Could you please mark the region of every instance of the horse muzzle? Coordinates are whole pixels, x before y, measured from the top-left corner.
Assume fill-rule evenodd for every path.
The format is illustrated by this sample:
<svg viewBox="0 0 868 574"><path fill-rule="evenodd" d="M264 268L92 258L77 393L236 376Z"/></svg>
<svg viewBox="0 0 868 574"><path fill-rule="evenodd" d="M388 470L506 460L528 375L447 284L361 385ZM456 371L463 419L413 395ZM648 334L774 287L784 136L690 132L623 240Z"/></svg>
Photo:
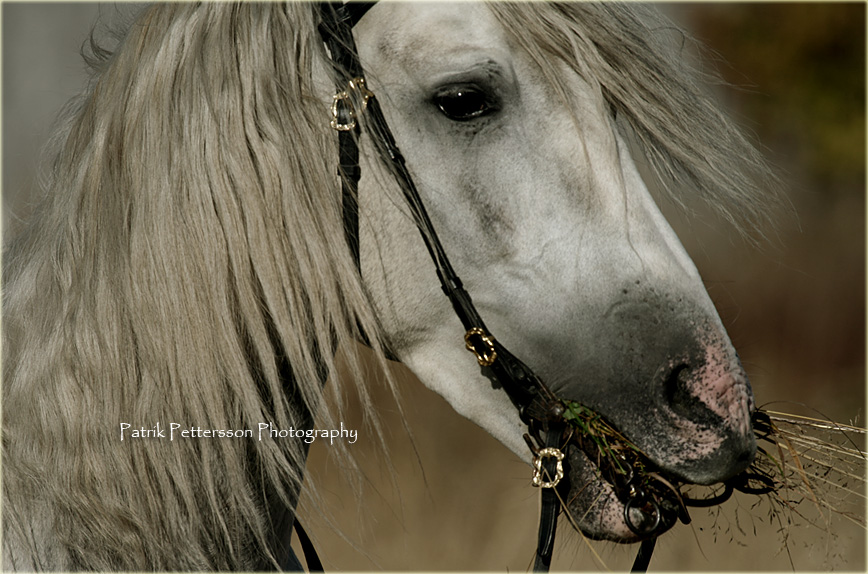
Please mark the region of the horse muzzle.
<svg viewBox="0 0 868 574"><path fill-rule="evenodd" d="M733 480L750 466L758 449L750 420L755 407L749 382L731 344L718 326L697 313L679 323L695 325L689 332L648 317L645 309L623 307L631 323L664 325L653 332L632 330L631 335L618 338L614 352L601 353L599 362L581 376L587 381L596 370L597 385L577 384L556 385L557 395L573 398L606 421L614 434L593 429L587 434L605 437L605 447L576 430L567 448L569 492L565 500L578 528L591 538L628 542L659 536L680 520L688 523L687 504L680 494L683 485L713 485Z"/></svg>

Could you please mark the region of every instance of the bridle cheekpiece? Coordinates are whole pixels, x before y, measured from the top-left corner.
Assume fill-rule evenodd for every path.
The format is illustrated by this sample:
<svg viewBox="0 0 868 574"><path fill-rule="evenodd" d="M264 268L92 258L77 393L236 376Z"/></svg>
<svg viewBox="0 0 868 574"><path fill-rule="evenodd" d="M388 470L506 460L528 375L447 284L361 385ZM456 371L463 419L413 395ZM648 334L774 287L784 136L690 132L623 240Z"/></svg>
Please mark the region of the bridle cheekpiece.
<svg viewBox="0 0 868 574"><path fill-rule="evenodd" d="M374 93L368 88L353 37L352 28L375 2L324 2L318 4L319 30L332 62L336 91L332 101L330 126L338 132L339 160L345 236L360 274L358 214L358 183L361 175L358 143L362 123L379 156L388 167L397 181L435 267L440 285L465 329L464 345L475 357L484 375L505 391L529 430L524 437L533 455L533 485L542 489L538 544L534 565L534 571L547 572L550 566L558 517L561 507L559 488L565 476L566 449L569 444L585 449L565 420L566 406L531 369L508 350L492 335L452 266L435 230ZM676 519L666 518L656 496L638 485L632 480L624 485L625 520L633 531L645 537L633 570L647 568L660 525L671 527ZM631 511L651 513L653 526L640 530L633 522Z"/></svg>

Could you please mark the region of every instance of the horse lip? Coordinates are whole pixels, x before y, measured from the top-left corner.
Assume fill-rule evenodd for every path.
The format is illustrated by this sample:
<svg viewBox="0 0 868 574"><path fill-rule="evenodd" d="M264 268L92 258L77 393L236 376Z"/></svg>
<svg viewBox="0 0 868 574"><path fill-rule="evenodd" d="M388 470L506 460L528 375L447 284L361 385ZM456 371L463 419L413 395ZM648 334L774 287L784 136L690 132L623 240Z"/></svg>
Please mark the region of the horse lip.
<svg viewBox="0 0 868 574"><path fill-rule="evenodd" d="M671 529L678 521L679 515L677 504L668 499L663 499L655 503L660 516L659 525L645 533L640 532L630 527L626 519L628 500L624 500L618 495L617 487L602 477L599 467L585 451L576 444L569 444L567 448L567 474L570 484L565 511L572 513L574 526L580 529L586 537L596 540L605 540L621 543L634 543L649 538L659 536ZM632 516L638 516L640 521L651 518L638 512L638 508L634 503ZM584 508L575 508L584 501L588 501Z"/></svg>
<svg viewBox="0 0 868 574"><path fill-rule="evenodd" d="M735 437L727 437L724 441L724 446L720 448L714 457L704 461L707 472L688 467L680 468L676 466L667 471L679 479L682 483L708 486L722 483L739 474L751 466L756 455L758 447L752 434L743 441L737 441L747 443L740 448L726 448L727 442L739 440ZM724 473L718 469L725 469Z"/></svg>
<svg viewBox="0 0 868 574"><path fill-rule="evenodd" d="M649 538L660 536L669 530L680 520L686 524L690 522L690 517L680 491L682 485L695 484L706 485L723 483L749 467L756 453L756 443L752 428L748 438L748 448L736 449L722 448L717 451L718 458L736 453L738 458L726 461L727 476L719 475L705 477L694 475L688 478L671 465L666 468L652 464L651 471L645 476L654 476L665 488L651 494L655 501L649 505L656 509L660 523L654 524L655 516L638 511L636 500L624 495L624 489L610 482L598 463L600 456L585 451L580 442L573 440L567 445L567 475L570 479L566 510L574 516L573 525L584 533L588 538L623 543L633 543ZM626 517L629 507L633 508L633 528ZM731 434L724 440L744 442L741 437ZM649 525L648 532L640 532L644 525ZM660 469L658 475L653 472L654 466Z"/></svg>
<svg viewBox="0 0 868 574"><path fill-rule="evenodd" d="M617 498L611 485L600 477L597 467L583 450L575 445L570 444L567 448L567 474L569 482L569 490L564 509L572 516L571 523L587 537L594 540L606 540L625 543L636 542L640 539L627 526L623 518L623 506ZM618 508L612 508L617 504Z"/></svg>
<svg viewBox="0 0 868 574"><path fill-rule="evenodd" d="M581 530L591 538L627 543L662 535L680 520L689 524L690 519L679 489L680 484L688 482L676 477L674 473L656 464L634 446L628 438L624 444L610 436L606 447L602 447L591 436L598 433L592 430L590 435L573 434L568 441L567 474L570 480L569 499L575 500L581 515ZM586 490L598 491L595 501L581 494ZM605 422L600 436L607 436L606 426L617 434L617 430ZM605 525L609 528L602 531L595 527ZM597 500L602 500L603 504L596 508ZM591 516L592 522L584 520L587 515ZM598 524L593 523L596 515Z"/></svg>
<svg viewBox="0 0 868 574"><path fill-rule="evenodd" d="M743 471L751 465L757 453L757 445L754 433L750 426L745 430L740 425L734 428L724 425L714 425L714 430L683 415L664 405L661 410L669 417L670 423L677 427L680 435L690 435L691 440L685 440L682 447L683 459L677 460L657 461L657 466L665 470L666 474L684 484L709 485L722 483Z"/></svg>

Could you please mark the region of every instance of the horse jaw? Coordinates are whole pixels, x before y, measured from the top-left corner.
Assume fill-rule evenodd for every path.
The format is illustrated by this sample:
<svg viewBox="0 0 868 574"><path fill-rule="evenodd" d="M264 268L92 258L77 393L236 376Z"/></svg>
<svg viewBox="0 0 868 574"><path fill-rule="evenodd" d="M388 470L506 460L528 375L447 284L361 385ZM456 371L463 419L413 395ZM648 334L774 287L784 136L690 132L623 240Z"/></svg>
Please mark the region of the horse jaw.
<svg viewBox="0 0 868 574"><path fill-rule="evenodd" d="M715 483L738 472L751 462L755 449L748 415L753 406L749 385L693 263L650 196L610 115L599 87L561 66L572 93L569 110L526 56L515 51L487 7L478 4L414 5L382 4L363 19L356 31L362 60L446 250L494 336L539 374L559 396L582 402L606 416L661 467L686 482ZM459 413L479 424L524 460L530 461L519 416L504 392L493 387L463 346L463 329L439 287L431 261L393 183L374 158L368 157L360 189L362 272L396 354L426 386L442 395ZM635 540L623 521L623 506L580 453L570 452L575 499L571 508L587 535L615 540ZM450 122L431 102L441 86L460 83L484 84L498 93L500 112L483 122Z"/></svg>

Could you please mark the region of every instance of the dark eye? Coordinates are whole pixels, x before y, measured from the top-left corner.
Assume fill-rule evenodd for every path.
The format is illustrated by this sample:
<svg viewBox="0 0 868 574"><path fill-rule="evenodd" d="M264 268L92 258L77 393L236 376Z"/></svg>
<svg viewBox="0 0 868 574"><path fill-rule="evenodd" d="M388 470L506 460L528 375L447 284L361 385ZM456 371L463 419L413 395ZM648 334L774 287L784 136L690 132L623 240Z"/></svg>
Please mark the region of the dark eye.
<svg viewBox="0 0 868 574"><path fill-rule="evenodd" d="M434 97L433 101L446 117L454 121L469 121L491 113L496 108L487 94L472 86L460 86L446 89Z"/></svg>

